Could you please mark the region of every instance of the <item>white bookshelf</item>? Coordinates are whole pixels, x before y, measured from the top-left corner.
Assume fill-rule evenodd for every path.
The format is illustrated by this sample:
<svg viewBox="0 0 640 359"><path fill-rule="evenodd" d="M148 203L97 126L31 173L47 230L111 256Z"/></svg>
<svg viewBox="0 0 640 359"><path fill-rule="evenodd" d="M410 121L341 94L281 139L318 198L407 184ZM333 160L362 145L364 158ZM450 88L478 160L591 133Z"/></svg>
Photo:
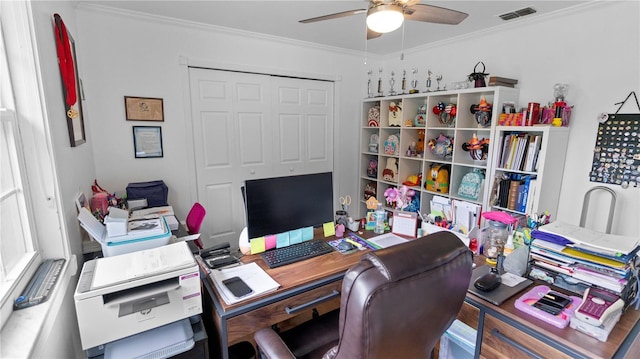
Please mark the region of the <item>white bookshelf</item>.
<svg viewBox="0 0 640 359"><path fill-rule="evenodd" d="M486 87L449 91L442 91L363 99L362 107L360 141L359 181L358 212L351 215L365 216L366 208L364 192L368 184L375 189L377 200L384 203L384 191L390 187L398 187L411 175L423 174L421 184L411 187L421 194L420 211L424 213L430 213L430 200L436 195L478 203L485 211L489 206L489 192L491 188L492 159L494 155L496 125L504 103L509 102L518 104L519 90L514 88L498 87ZM457 192L463 176L475 169L485 170L485 178L480 195L476 201L458 197ZM424 184L431 166L438 165L450 165L450 177L448 194L427 190ZM475 133L479 139L487 138L490 140L488 158L483 161L474 161L468 153L460 146L471 139ZM448 157L439 157L429 151L427 143L430 139L438 137L440 133L454 138L453 154ZM484 127L479 124L470 110L471 106L479 104L483 96L493 107L490 126ZM432 110L440 101L446 105L455 103L457 111L455 124L451 126L442 123ZM407 150L411 144L419 139L418 131L424 131L424 156L408 156ZM389 107L392 101L402 107L400 126L390 126ZM383 171L389 158L396 161L398 168L397 177L392 181L383 178ZM399 153L387 154L384 150L384 142L392 135L398 136ZM368 123L368 111L376 105L380 106L380 116L379 127L371 127ZM416 127L413 123L420 106L426 106L426 122L424 127ZM367 169L371 160L377 161L378 165L377 175L372 177L367 174ZM378 152L370 151L370 140L372 135L377 135Z"/></svg>
<svg viewBox="0 0 640 359"><path fill-rule="evenodd" d="M494 210L498 209L517 214L529 214L549 212L553 221L557 214L557 210L562 180L569 133L569 127L535 126L497 126L495 130L497 142L493 161L495 165L490 168L491 178L514 174L524 176L536 177L536 190L528 200L533 202L528 206L529 211L515 210L501 206L490 200L488 208ZM504 138L510 134L516 134L541 136L540 146L537 158L536 167L529 170L523 169L514 169L502 164L504 146L500 149L500 139ZM496 181L492 180L492 186L496 187ZM492 188L495 192L498 188Z"/></svg>

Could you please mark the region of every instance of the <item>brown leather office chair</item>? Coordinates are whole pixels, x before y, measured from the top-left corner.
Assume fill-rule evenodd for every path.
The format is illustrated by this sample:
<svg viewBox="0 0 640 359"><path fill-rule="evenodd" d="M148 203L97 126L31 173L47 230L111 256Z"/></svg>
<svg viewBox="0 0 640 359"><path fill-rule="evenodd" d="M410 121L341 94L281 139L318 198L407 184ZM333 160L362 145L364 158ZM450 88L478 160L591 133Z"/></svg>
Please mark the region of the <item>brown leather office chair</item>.
<svg viewBox="0 0 640 359"><path fill-rule="evenodd" d="M422 238L363 255L359 263L347 271L343 280L340 309L312 320L279 335L270 328L259 330L254 337L263 358L424 358L429 356L438 340L455 319L462 305L471 276L472 268L472 253L456 236L448 232L438 232Z"/></svg>

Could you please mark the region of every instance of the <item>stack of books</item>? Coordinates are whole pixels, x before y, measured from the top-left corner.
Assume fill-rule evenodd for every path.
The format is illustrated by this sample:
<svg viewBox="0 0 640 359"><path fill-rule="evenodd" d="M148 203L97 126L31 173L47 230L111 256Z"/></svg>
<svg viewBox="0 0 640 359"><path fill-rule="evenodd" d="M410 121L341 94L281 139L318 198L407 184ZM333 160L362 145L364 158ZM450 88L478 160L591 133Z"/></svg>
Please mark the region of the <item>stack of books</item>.
<svg viewBox="0 0 640 359"><path fill-rule="evenodd" d="M518 80L514 79L506 78L495 76L490 76L488 85L491 86L498 86L509 87L513 88L518 82Z"/></svg>
<svg viewBox="0 0 640 359"><path fill-rule="evenodd" d="M639 263L637 254L640 249L640 238L607 234L594 231L562 222L556 221L541 227L537 230L532 231L531 256L531 270L529 276L533 279L543 280L582 296L587 288L594 288L606 291L621 298L627 306L634 301L638 291L638 274L637 267Z"/></svg>
<svg viewBox="0 0 640 359"><path fill-rule="evenodd" d="M516 132L505 135L501 142L502 148L500 164L500 168L511 170L531 172L536 171L538 157L541 147L541 136L533 134Z"/></svg>
<svg viewBox="0 0 640 359"><path fill-rule="evenodd" d="M526 175L513 173L504 176L498 183L497 193L498 195L495 205L502 208L529 214L536 208L535 197L537 189L537 177L534 175Z"/></svg>

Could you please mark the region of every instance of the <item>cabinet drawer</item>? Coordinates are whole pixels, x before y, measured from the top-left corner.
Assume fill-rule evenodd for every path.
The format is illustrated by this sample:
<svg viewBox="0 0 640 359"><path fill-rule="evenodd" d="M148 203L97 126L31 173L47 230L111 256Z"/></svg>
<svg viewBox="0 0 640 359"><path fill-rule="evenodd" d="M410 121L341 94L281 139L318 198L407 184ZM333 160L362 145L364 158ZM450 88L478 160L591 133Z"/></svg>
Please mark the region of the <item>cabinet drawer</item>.
<svg viewBox="0 0 640 359"><path fill-rule="evenodd" d="M464 302L458 314L457 319L476 330L478 329L479 315L480 309L466 302Z"/></svg>
<svg viewBox="0 0 640 359"><path fill-rule="evenodd" d="M481 356L485 358L509 358L529 357L527 351L542 358L571 358L571 357L544 343L524 333L512 326L488 314L485 316L483 336L481 347Z"/></svg>
<svg viewBox="0 0 640 359"><path fill-rule="evenodd" d="M296 316L309 311L314 307L322 308L321 313L327 312L340 307L340 293L342 285L342 280L340 280L326 285L274 303L254 310L229 319L227 323L228 333L228 339L229 346L248 335L252 335L259 329L288 320ZM291 309L299 307L324 297L330 298L303 310L291 312ZM335 290L339 295L333 295ZM291 313L286 313L288 308Z"/></svg>

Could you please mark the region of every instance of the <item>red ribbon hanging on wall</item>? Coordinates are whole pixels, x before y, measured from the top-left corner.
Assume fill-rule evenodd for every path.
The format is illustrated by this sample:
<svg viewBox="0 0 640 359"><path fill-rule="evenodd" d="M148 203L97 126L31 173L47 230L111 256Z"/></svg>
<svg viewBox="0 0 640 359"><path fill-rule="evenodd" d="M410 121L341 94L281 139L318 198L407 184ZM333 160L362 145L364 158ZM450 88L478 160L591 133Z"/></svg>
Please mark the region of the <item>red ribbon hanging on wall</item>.
<svg viewBox="0 0 640 359"><path fill-rule="evenodd" d="M66 103L69 108L77 103L77 95L74 62L71 49L71 44L66 27L60 16L58 14L54 14L55 25L56 45L58 59L63 85L65 92Z"/></svg>

